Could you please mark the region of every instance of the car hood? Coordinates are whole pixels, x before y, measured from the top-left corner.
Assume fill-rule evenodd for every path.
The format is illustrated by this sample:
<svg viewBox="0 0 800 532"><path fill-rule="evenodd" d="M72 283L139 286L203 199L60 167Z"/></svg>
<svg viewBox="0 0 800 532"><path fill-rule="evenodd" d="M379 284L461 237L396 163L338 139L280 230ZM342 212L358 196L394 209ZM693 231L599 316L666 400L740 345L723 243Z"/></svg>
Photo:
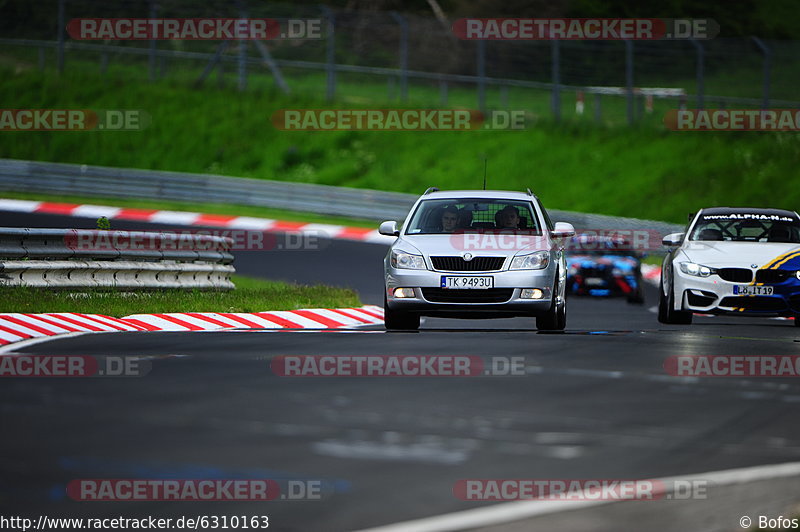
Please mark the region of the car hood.
<svg viewBox="0 0 800 532"><path fill-rule="evenodd" d="M795 251L800 252L800 245L796 244L756 242L706 242L690 241L682 249L683 253L690 261L709 266L720 267L724 266L750 268L761 268L778 258ZM800 259L793 259L782 265L780 269L800 269Z"/></svg>
<svg viewBox="0 0 800 532"><path fill-rule="evenodd" d="M417 252L427 256L460 256L467 251L475 256L512 256L517 254L521 251L530 252L550 249L550 240L546 237L540 236L486 233L487 234L456 233L452 234L416 235L404 235L394 244L394 248L410 252Z"/></svg>

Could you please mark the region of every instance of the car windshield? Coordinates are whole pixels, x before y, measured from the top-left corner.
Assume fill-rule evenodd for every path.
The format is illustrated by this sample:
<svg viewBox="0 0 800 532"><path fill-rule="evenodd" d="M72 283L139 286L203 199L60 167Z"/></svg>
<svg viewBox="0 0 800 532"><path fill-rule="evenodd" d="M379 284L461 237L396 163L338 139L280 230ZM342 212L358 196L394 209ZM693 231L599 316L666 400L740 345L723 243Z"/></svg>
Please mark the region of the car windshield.
<svg viewBox="0 0 800 532"><path fill-rule="evenodd" d="M794 217L754 212L748 213L712 214L702 215L692 230L689 240L694 241L719 241L764 242L800 243L800 220Z"/></svg>
<svg viewBox="0 0 800 532"><path fill-rule="evenodd" d="M481 198L477 199L449 199L425 200L420 203L407 227L406 234L443 234L459 232L501 232L512 231L516 233L541 235L541 227L532 210L530 202L522 201Z"/></svg>

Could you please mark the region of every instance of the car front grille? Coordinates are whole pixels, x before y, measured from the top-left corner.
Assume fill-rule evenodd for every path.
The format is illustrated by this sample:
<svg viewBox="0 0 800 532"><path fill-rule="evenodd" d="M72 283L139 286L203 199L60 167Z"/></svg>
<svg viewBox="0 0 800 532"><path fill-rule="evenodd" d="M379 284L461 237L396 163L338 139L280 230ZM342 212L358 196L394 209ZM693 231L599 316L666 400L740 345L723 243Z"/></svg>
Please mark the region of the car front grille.
<svg viewBox="0 0 800 532"><path fill-rule="evenodd" d="M500 303L508 301L513 295L513 288L473 289L453 289L431 288L422 288L422 293L425 299L431 302L452 303Z"/></svg>
<svg viewBox="0 0 800 532"><path fill-rule="evenodd" d="M777 284L785 281L794 275L794 271L780 270L758 270L756 273L756 282L771 284Z"/></svg>
<svg viewBox="0 0 800 532"><path fill-rule="evenodd" d="M468 262L459 256L430 256L434 269L446 271L491 271L500 270L506 257L475 257Z"/></svg>
<svg viewBox="0 0 800 532"><path fill-rule="evenodd" d="M721 307L729 307L742 308L746 310L763 311L781 311L786 310L786 305L783 299L778 297L762 296L756 296L746 297L724 297L720 303Z"/></svg>
<svg viewBox="0 0 800 532"><path fill-rule="evenodd" d="M717 270L717 275L724 280L731 282L748 283L752 281L752 277L753 275L751 270L744 268L722 268Z"/></svg>

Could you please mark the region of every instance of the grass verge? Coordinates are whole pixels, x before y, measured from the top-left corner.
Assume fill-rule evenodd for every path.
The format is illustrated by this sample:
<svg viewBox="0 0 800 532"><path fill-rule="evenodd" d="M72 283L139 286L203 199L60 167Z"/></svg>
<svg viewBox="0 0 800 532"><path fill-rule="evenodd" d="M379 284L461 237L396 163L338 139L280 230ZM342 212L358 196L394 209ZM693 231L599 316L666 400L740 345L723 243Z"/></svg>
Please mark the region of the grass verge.
<svg viewBox="0 0 800 532"><path fill-rule="evenodd" d="M260 312L278 310L290 310L302 308L333 308L362 306L358 296L352 290L321 285L310 286L263 280L234 275L233 280L238 289L230 292L167 290L144 292L122 292L100 291L77 292L43 290L24 287L10 287L0 288L0 312L35 313L67 312L100 314L118 317L143 313L196 312Z"/></svg>

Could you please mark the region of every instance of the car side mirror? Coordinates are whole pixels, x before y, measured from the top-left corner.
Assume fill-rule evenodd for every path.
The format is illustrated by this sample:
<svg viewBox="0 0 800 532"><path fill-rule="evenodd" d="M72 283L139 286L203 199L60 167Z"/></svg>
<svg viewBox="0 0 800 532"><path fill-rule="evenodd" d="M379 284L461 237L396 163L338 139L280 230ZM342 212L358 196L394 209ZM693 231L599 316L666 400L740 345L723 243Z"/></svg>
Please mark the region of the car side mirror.
<svg viewBox="0 0 800 532"><path fill-rule="evenodd" d="M667 235L663 237L662 242L663 246L672 247L679 246L681 243L686 233L673 233Z"/></svg>
<svg viewBox="0 0 800 532"><path fill-rule="evenodd" d="M378 230L379 234L387 236L392 236L396 237L400 235L400 231L398 230L396 221L383 221L380 225Z"/></svg>
<svg viewBox="0 0 800 532"><path fill-rule="evenodd" d="M575 230L572 224L565 222L557 222L551 232L551 235L556 238L564 238L571 237L575 235Z"/></svg>

